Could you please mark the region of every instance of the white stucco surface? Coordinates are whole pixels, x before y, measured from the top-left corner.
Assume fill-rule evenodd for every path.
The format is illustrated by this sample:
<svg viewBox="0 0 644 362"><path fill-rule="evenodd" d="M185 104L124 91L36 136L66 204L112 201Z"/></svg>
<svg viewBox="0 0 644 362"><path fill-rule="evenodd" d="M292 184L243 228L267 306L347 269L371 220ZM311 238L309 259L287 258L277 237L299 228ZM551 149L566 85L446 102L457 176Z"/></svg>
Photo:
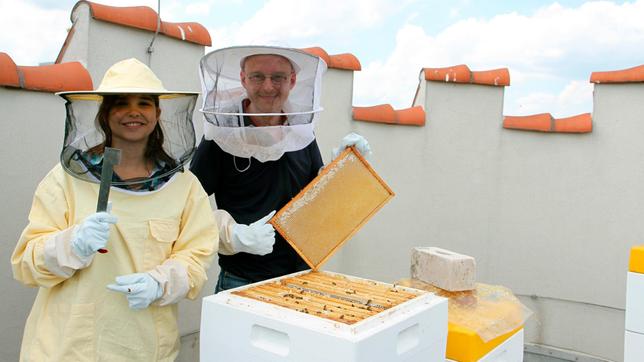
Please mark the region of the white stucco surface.
<svg viewBox="0 0 644 362"><path fill-rule="evenodd" d="M0 287L2 291L2 307L0 312L2 323L0 330L0 361L17 361L23 328L37 290L24 286L13 279L10 261L10 257L21 233L26 224L34 192L39 182L57 162L63 141L65 112L63 99L49 93L27 91L0 87L0 108L2 112L0 119L0 164L2 168L0 183L2 194L0 225L0 261Z"/></svg>

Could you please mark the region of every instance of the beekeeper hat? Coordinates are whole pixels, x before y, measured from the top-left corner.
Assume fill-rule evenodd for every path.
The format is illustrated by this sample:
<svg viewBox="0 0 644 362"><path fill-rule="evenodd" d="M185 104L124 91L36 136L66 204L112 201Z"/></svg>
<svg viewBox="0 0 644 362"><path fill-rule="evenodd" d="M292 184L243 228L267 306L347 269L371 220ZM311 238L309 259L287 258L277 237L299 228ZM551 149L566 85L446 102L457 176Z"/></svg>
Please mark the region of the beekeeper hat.
<svg viewBox="0 0 644 362"><path fill-rule="evenodd" d="M65 98L69 95L98 95L121 94L150 94L159 95L161 99L173 95L177 96L184 95L197 95L199 92L183 91L170 91L165 88L160 80L147 65L135 58L130 58L118 62L111 66L106 72L98 88L92 91L70 91L55 93Z"/></svg>
<svg viewBox="0 0 644 362"><path fill-rule="evenodd" d="M97 117L104 98L125 95L151 95L159 98L158 107L160 114L158 124L163 134L163 151L176 163L164 162L169 168L162 173L155 173L152 178L159 178L169 176L183 169L183 165L189 161L195 149L195 134L192 118L199 92L167 90L152 70L139 60L132 58L117 62L107 70L98 88L92 91L72 91L56 93L67 101L65 105L66 109L65 133L63 147L61 154L61 163L66 171L79 179L91 182L99 182L101 174L92 162L92 152L97 146L104 145L107 139ZM143 183L149 181L151 178L140 178L135 180L114 181L112 185Z"/></svg>

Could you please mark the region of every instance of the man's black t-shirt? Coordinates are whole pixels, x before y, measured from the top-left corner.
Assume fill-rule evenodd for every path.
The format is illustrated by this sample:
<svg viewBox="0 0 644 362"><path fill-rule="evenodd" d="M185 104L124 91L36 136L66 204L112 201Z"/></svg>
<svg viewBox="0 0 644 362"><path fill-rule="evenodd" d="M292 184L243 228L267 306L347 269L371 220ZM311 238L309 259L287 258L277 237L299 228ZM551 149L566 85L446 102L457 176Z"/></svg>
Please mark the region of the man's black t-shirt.
<svg viewBox="0 0 644 362"><path fill-rule="evenodd" d="M202 139L196 151L191 164L191 170L200 181L208 195L214 194L218 208L227 211L238 224L249 224L263 217L273 210L278 210L286 204L316 176L323 164L319 149L315 140L302 150L285 153L279 160L263 162L253 159L236 157L222 150L215 142ZM276 240L272 253L262 256L245 253L230 255L219 254L219 264L222 269L235 275L255 282L306 269L307 265L277 231Z"/></svg>

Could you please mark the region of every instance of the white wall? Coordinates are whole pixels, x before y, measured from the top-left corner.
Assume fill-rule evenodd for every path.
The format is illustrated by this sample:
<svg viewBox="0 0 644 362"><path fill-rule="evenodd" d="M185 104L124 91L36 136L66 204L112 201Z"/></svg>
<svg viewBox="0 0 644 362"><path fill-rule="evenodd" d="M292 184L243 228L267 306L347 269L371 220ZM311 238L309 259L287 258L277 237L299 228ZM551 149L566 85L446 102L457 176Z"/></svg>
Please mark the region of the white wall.
<svg viewBox="0 0 644 362"><path fill-rule="evenodd" d="M13 279L10 258L21 232L27 224L27 219L36 185L58 161L64 137L64 124L65 114L64 103L61 98L49 93L36 92L0 87L0 108L2 112L0 119L0 164L2 168L0 180L0 188L2 195L0 226L0 261L0 287L2 291L2 308L0 308L0 361L17 361L18 357L23 328L36 293L38 289L26 287Z"/></svg>
<svg viewBox="0 0 644 362"><path fill-rule="evenodd" d="M340 272L392 282L409 275L410 249L415 246L438 246L477 257L478 281L508 286L537 313L527 325L526 341L547 344L615 360L622 359L625 278L630 247L644 239L644 228L639 220L644 213L644 167L639 166L644 158L644 121L644 84L596 85L592 134L554 134L506 130L502 128L503 88L477 85L427 82L425 90L426 125L420 128L356 122L355 129L368 138L374 151L373 166L397 194L345 247Z"/></svg>

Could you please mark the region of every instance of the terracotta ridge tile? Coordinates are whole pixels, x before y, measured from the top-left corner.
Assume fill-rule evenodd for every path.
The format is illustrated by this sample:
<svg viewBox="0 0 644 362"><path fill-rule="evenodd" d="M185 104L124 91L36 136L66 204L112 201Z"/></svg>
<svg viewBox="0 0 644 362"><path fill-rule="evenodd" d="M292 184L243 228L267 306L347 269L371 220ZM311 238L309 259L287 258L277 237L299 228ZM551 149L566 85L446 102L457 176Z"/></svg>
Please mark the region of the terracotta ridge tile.
<svg viewBox="0 0 644 362"><path fill-rule="evenodd" d="M508 129L531 131L536 131L552 133L588 133L592 132L592 118L590 113L585 113L569 117L554 119L550 113L541 113L537 114L524 116L505 116L503 122L503 128Z"/></svg>
<svg viewBox="0 0 644 362"><path fill-rule="evenodd" d="M58 64L39 66L18 66L19 70L24 76L24 84L23 88L31 90L54 92L62 91L85 90L93 90L93 84L89 73L81 63L77 62L67 62Z"/></svg>
<svg viewBox="0 0 644 362"><path fill-rule="evenodd" d="M417 106L398 110L394 110L390 104L379 104L381 105L362 107L353 107L352 116L354 120L361 121L390 124L410 125L423 126L425 123L425 112L422 106Z"/></svg>
<svg viewBox="0 0 644 362"><path fill-rule="evenodd" d="M358 59L354 55L349 53L345 53L333 55L329 55L323 48L319 47L311 47L307 48L299 49L310 54L315 55L323 59L329 68L358 71L361 70L361 65Z"/></svg>
<svg viewBox="0 0 644 362"><path fill-rule="evenodd" d="M0 52L0 86L16 87L28 90L51 92L82 90L93 90L93 84L89 73L81 63L77 62L72 62L38 66L17 66L9 56L8 54Z"/></svg>
<svg viewBox="0 0 644 362"><path fill-rule="evenodd" d="M450 83L473 84L500 86L510 86L510 76L508 68L502 68L484 71L471 71L466 64L455 65L455 66L439 68L422 68L426 79L424 80Z"/></svg>
<svg viewBox="0 0 644 362"><path fill-rule="evenodd" d="M11 87L21 87L20 77L19 75L18 68L12 58L6 53L0 51L0 86Z"/></svg>
<svg viewBox="0 0 644 362"><path fill-rule="evenodd" d="M425 126L425 112L422 106L415 106L413 107L397 110L395 111L398 119L398 124L407 125Z"/></svg>
<svg viewBox="0 0 644 362"><path fill-rule="evenodd" d="M472 79L471 83L476 84L486 85L501 86L510 86L510 74L508 68L500 68L496 69L484 71L472 71Z"/></svg>
<svg viewBox="0 0 644 362"><path fill-rule="evenodd" d="M162 21L161 28L161 32L169 36L194 43L200 44L206 46L211 46L212 43L210 35L207 29L199 23L195 22L179 22L175 23Z"/></svg>
<svg viewBox="0 0 644 362"><path fill-rule="evenodd" d="M301 48L300 50L305 52L319 57L323 59L328 66L331 61L329 55L323 48L319 47L310 47L308 48Z"/></svg>
<svg viewBox="0 0 644 362"><path fill-rule="evenodd" d="M83 0L76 3L72 11L72 15L75 9L82 3L86 3L90 8L91 16L95 19L149 31L155 32L157 28L158 15L156 11L147 6L120 7L105 5ZM160 33L170 37L206 46L211 46L211 41L210 35L205 27L200 24L191 22L183 23L174 23L161 21L160 28Z"/></svg>
<svg viewBox="0 0 644 362"><path fill-rule="evenodd" d="M644 82L644 65L634 67L630 68L621 70L593 72L591 73L590 82L593 83L625 83Z"/></svg>
<svg viewBox="0 0 644 362"><path fill-rule="evenodd" d="M555 119L555 123L554 132L565 133L588 133L592 132L593 127L592 122L592 117L590 113L584 113L577 115L573 116L564 118Z"/></svg>
<svg viewBox="0 0 644 362"><path fill-rule="evenodd" d="M542 113L538 114L523 116L504 116L503 127L507 129L528 130L534 131L551 132L553 128L554 120L550 113Z"/></svg>
<svg viewBox="0 0 644 362"><path fill-rule="evenodd" d="M462 64L457 66L438 68L424 68L425 78L428 81L453 82L454 83L471 83L471 72L467 65Z"/></svg>
<svg viewBox="0 0 644 362"><path fill-rule="evenodd" d="M347 53L332 55L330 57L330 62L329 66L330 68L350 70L357 71L361 71L361 65L359 61L353 54Z"/></svg>

